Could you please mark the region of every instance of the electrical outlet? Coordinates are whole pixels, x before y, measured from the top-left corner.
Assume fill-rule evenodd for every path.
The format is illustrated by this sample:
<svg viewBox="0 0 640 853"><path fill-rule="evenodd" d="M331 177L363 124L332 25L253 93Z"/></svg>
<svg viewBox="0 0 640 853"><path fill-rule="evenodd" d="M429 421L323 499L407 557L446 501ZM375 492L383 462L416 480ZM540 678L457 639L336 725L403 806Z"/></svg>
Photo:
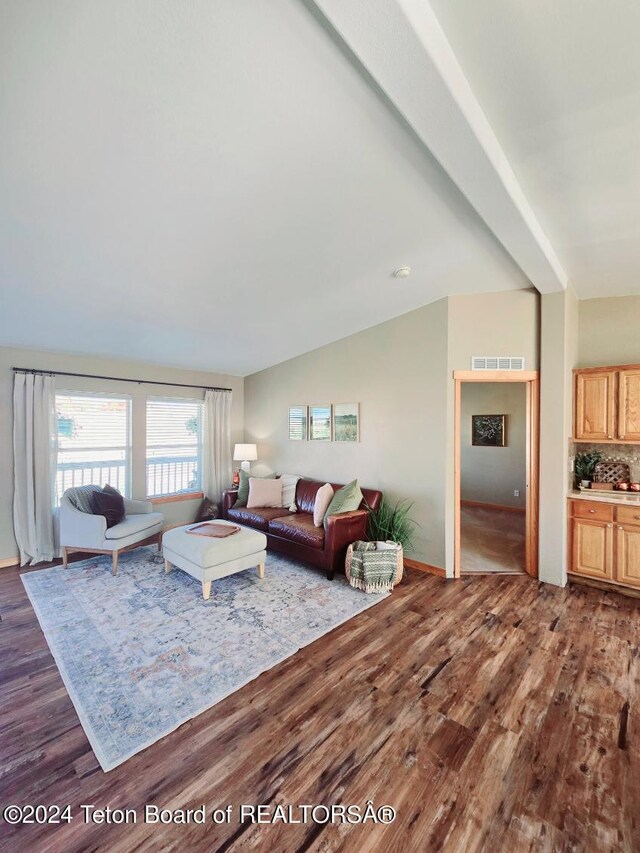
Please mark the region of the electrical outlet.
<svg viewBox="0 0 640 853"><path fill-rule="evenodd" d="M516 489L513 492L514 497L519 497L520 495L520 490Z"/></svg>

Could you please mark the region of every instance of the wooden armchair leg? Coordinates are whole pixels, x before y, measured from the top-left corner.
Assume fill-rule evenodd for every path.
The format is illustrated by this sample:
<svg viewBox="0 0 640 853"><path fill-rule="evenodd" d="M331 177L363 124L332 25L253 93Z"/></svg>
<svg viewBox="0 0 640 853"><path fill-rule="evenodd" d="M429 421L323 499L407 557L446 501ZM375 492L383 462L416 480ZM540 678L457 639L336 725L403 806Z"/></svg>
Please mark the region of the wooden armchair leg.
<svg viewBox="0 0 640 853"><path fill-rule="evenodd" d="M117 575L118 565L118 561L119 553L116 549L112 553L112 573L114 576Z"/></svg>
<svg viewBox="0 0 640 853"><path fill-rule="evenodd" d="M67 547L63 545L62 550L62 554L63 566L65 569L68 568L68 554Z"/></svg>

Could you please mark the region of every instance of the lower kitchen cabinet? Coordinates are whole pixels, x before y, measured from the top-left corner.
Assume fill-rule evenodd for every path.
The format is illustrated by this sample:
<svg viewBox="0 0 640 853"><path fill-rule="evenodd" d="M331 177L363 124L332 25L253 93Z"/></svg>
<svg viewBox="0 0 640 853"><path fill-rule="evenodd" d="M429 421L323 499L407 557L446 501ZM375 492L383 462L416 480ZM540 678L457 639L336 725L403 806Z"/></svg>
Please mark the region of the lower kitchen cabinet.
<svg viewBox="0 0 640 853"><path fill-rule="evenodd" d="M640 507L618 506L610 503L582 500L569 500L570 525L569 574L622 586L640 589Z"/></svg>

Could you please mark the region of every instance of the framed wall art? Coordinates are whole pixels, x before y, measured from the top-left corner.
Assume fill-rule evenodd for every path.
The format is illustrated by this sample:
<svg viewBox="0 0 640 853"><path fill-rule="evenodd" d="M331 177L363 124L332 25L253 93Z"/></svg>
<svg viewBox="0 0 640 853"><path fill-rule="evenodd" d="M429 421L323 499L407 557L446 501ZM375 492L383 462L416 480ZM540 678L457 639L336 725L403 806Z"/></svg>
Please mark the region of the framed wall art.
<svg viewBox="0 0 640 853"><path fill-rule="evenodd" d="M476 446L495 447L502 447L506 446L506 415L502 414L489 414L485 415L472 415L472 445Z"/></svg>
<svg viewBox="0 0 640 853"><path fill-rule="evenodd" d="M293 406L289 408L289 417L288 421L289 427L289 440L296 441L306 441L308 434L308 407L304 404L299 406Z"/></svg>
<svg viewBox="0 0 640 853"><path fill-rule="evenodd" d="M331 414L332 408L330 404L328 405L313 405L309 407L309 439L312 441L331 441L332 436L331 431Z"/></svg>
<svg viewBox="0 0 640 853"><path fill-rule="evenodd" d="M333 405L333 437L335 442L359 442L359 403L338 403Z"/></svg>

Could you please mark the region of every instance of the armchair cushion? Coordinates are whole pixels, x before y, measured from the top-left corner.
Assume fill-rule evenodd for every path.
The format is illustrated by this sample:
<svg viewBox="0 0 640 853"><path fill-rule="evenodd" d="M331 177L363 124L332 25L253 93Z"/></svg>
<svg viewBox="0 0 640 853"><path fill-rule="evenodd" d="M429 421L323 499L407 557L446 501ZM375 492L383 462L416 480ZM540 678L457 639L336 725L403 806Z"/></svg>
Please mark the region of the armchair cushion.
<svg viewBox="0 0 640 853"><path fill-rule="evenodd" d="M139 500L129 499L123 497L125 513L128 515L139 514L148 514L153 512L153 505L151 501L147 500Z"/></svg>
<svg viewBox="0 0 640 853"><path fill-rule="evenodd" d="M144 534L144 531L162 524L164 517L162 513L154 512L136 515L126 515L124 520L112 527L107 529L105 535L105 539L121 539L136 534ZM140 540L146 538L144 535L139 535ZM154 532L150 530L149 535Z"/></svg>
<svg viewBox="0 0 640 853"><path fill-rule="evenodd" d="M105 517L108 529L121 522L125 516L124 500L120 494L114 491L106 491L94 491L90 497L90 503L93 515L101 515Z"/></svg>

